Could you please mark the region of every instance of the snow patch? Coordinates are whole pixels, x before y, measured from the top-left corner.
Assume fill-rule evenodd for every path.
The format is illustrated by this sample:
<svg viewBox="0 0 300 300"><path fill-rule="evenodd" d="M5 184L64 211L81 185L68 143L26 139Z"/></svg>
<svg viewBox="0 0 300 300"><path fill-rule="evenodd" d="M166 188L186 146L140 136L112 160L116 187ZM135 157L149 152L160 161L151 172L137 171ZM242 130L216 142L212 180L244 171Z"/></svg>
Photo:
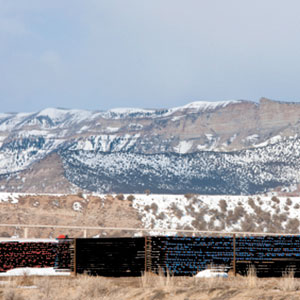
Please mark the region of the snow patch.
<svg viewBox="0 0 300 300"><path fill-rule="evenodd" d="M83 126L82 126L80 130L79 129L78 133L81 133L88 130L89 128L89 126L85 126L87 125Z"/></svg>
<svg viewBox="0 0 300 300"><path fill-rule="evenodd" d="M236 139L237 135L238 134L235 134L229 138L229 142L231 143Z"/></svg>
<svg viewBox="0 0 300 300"><path fill-rule="evenodd" d="M156 111L154 110L143 109L137 108L113 108L115 109L108 110L108 111L101 114L102 117L107 118L119 119L125 117L149 117L154 116Z"/></svg>
<svg viewBox="0 0 300 300"><path fill-rule="evenodd" d="M12 204L17 204L19 201L19 196L22 194L16 193L10 193L0 192L0 203L3 202L10 202Z"/></svg>
<svg viewBox="0 0 300 300"><path fill-rule="evenodd" d="M168 110L164 115L165 116L173 114L178 111L182 111L187 109L197 111L195 112L204 111L202 112L208 111L217 110L215 109L223 108L229 105L240 103L243 102L240 100L228 100L230 101L212 102L208 102L202 101L192 102L186 105L169 109Z"/></svg>
<svg viewBox="0 0 300 300"><path fill-rule="evenodd" d="M73 206L73 210L76 211L82 211L82 206L80 202L74 202L72 208Z"/></svg>
<svg viewBox="0 0 300 300"><path fill-rule="evenodd" d="M64 118L68 112L70 111L61 109L53 108L46 108L38 113L37 116L46 116L53 120L54 121L58 121Z"/></svg>
<svg viewBox="0 0 300 300"><path fill-rule="evenodd" d="M136 108L114 108L116 109L112 109L107 112L110 112L118 114L127 114L144 113L150 113L148 112L153 113L154 111L155 110L151 110Z"/></svg>
<svg viewBox="0 0 300 300"><path fill-rule="evenodd" d="M107 132L114 133L112 132L116 132L121 128L117 127L106 127L105 130Z"/></svg>
<svg viewBox="0 0 300 300"><path fill-rule="evenodd" d="M254 147L263 147L271 144L275 144L279 142L283 139L282 136L278 135L276 136L275 136L269 139L262 143L254 145L256 146Z"/></svg>
<svg viewBox="0 0 300 300"><path fill-rule="evenodd" d="M171 120L175 122L176 121L180 120L181 119L185 117L183 116L176 116L171 119Z"/></svg>
<svg viewBox="0 0 300 300"><path fill-rule="evenodd" d="M41 239L37 238L26 238L13 237L9 238L0 238L0 243L14 242L25 243L42 243L40 242L47 243L58 243L58 241L57 239L49 238L45 238Z"/></svg>
<svg viewBox="0 0 300 300"><path fill-rule="evenodd" d="M196 274L195 277L200 278L218 278L216 277L228 278L228 274L221 270L208 269L201 271Z"/></svg>
<svg viewBox="0 0 300 300"><path fill-rule="evenodd" d="M177 153L184 154L188 152L192 147L193 146L193 142L191 141L180 141L178 145L175 147L174 148L174 149Z"/></svg>
<svg viewBox="0 0 300 300"><path fill-rule="evenodd" d="M209 146L206 144L200 144L202 145L197 145L197 149L201 151L204 150L206 150Z"/></svg>
<svg viewBox="0 0 300 300"><path fill-rule="evenodd" d="M247 136L245 139L246 141L253 142L257 141L259 137L257 134L252 134L254 135Z"/></svg>
<svg viewBox="0 0 300 300"><path fill-rule="evenodd" d="M0 277L20 276L25 276L23 275L30 276L70 276L71 273L69 272L58 272L53 268L31 268L28 267L24 268L18 268L9 270L5 272L0 272Z"/></svg>

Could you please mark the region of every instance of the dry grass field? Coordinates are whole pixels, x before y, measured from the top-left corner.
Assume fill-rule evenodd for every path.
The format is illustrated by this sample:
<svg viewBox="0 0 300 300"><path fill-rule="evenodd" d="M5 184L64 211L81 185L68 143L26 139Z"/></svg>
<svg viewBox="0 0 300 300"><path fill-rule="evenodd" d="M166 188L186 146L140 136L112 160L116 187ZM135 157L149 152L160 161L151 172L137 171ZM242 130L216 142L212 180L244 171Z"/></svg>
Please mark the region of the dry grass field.
<svg viewBox="0 0 300 300"><path fill-rule="evenodd" d="M237 277L204 279L188 277L167 277L150 274L146 274L141 277L135 278L111 278L82 276L61 278L55 277L31 277L25 276L12 278L6 282L1 282L1 287L0 291L1 299L8 300L23 300L27 299L38 300L55 300L59 299L78 300L90 300L94 299L111 300L159 300L163 299L182 300L247 300L251 299L260 300L279 300L288 299L295 300L300 299L300 279L295 279L291 274L287 274L282 278L267 278L261 279L252 274L247 277Z"/></svg>

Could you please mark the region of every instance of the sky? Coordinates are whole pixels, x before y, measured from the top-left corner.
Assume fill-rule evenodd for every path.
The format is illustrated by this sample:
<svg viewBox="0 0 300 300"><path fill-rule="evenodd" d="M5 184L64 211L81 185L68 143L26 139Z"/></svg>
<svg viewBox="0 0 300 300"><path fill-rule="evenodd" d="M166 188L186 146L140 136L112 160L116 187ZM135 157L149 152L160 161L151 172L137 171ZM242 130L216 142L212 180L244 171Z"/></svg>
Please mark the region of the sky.
<svg viewBox="0 0 300 300"><path fill-rule="evenodd" d="M58 107L97 110L105 110L117 107L161 108L179 106L195 101L220 101L234 99L240 99L257 101L262 97L284 101L300 101L300 0L111 0L0 0L0 112L38 111L46 107Z"/></svg>

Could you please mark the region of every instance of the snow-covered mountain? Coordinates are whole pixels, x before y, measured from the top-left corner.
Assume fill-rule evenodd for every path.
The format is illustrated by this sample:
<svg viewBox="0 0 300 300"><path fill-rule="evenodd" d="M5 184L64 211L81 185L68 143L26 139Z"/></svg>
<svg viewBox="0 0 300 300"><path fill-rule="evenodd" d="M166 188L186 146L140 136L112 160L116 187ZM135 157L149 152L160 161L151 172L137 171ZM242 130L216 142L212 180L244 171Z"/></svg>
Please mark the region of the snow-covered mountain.
<svg viewBox="0 0 300 300"><path fill-rule="evenodd" d="M205 102L194 102L181 107L166 109L158 109L120 108L107 111L86 111L49 108L35 113L0 113L0 191L44 192L59 191L63 192L83 189L88 191L138 193L148 189L157 193L185 193L189 192L211 194L252 194L264 192L274 188L296 186L300 181L299 171L300 119L300 104L273 101L263 98L258 103L247 101Z"/></svg>

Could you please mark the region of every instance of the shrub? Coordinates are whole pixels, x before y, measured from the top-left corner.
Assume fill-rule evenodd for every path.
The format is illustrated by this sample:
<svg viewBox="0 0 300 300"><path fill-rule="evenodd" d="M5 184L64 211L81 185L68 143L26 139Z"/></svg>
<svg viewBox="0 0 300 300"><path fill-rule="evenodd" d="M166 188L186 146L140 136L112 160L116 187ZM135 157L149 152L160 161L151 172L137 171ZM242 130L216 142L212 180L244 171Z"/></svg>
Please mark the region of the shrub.
<svg viewBox="0 0 300 300"><path fill-rule="evenodd" d="M259 197L256 198L258 204L261 206L263 205L263 202L261 198Z"/></svg>
<svg viewBox="0 0 300 300"><path fill-rule="evenodd" d="M251 288L255 288L257 285L257 274L256 269L254 265L250 265L248 268L247 273L247 277L248 287Z"/></svg>
<svg viewBox="0 0 300 300"><path fill-rule="evenodd" d="M254 200L252 198L248 198L248 204L251 208L255 209L256 207Z"/></svg>
<svg viewBox="0 0 300 300"><path fill-rule="evenodd" d="M236 207L235 208L233 214L233 215L235 218L237 220L244 216L245 215L245 211L243 207L242 206L238 206Z"/></svg>
<svg viewBox="0 0 300 300"><path fill-rule="evenodd" d="M288 233L298 233L299 231L299 227L300 223L298 219L294 218L290 219L289 219L286 225L285 231Z"/></svg>
<svg viewBox="0 0 300 300"><path fill-rule="evenodd" d="M14 289L5 289L3 295L4 296L3 299L6 300L24 300L24 298L20 295L18 295Z"/></svg>
<svg viewBox="0 0 300 300"><path fill-rule="evenodd" d="M261 208L258 214L257 213L260 222L263 223L269 224L271 222L272 216L270 212L262 210Z"/></svg>
<svg viewBox="0 0 300 300"><path fill-rule="evenodd" d="M148 189L147 189L143 192L148 196L150 194L150 190Z"/></svg>
<svg viewBox="0 0 300 300"><path fill-rule="evenodd" d="M271 199L272 201L278 204L280 203L280 200L275 196L274 195Z"/></svg>
<svg viewBox="0 0 300 300"><path fill-rule="evenodd" d="M234 210L235 211L230 210L228 211L228 215L226 221L226 223L230 226L238 222L239 219L245 215L245 211L243 207L240 206L236 206Z"/></svg>
<svg viewBox="0 0 300 300"><path fill-rule="evenodd" d="M80 191L77 193L77 197L82 198L83 198L83 194L82 191Z"/></svg>
<svg viewBox="0 0 300 300"><path fill-rule="evenodd" d="M257 231L263 231L268 227L271 222L271 214L268 212L264 211L260 208L255 211L254 220L256 222L257 226Z"/></svg>
<svg viewBox="0 0 300 300"><path fill-rule="evenodd" d="M281 281L280 279L279 286L280 290L287 292L288 291L295 291L299 289L299 283L295 278L295 272L292 268L288 268L283 272L282 277Z"/></svg>
<svg viewBox="0 0 300 300"><path fill-rule="evenodd" d="M223 221L224 223L226 216L226 214L218 212L215 216L215 219L221 221Z"/></svg>
<svg viewBox="0 0 300 300"><path fill-rule="evenodd" d="M128 195L127 198L128 201L132 201L136 198L132 195Z"/></svg>
<svg viewBox="0 0 300 300"><path fill-rule="evenodd" d="M272 215L271 221L267 224L267 231L270 232L276 233L277 232L283 232L283 230L281 222L278 220L277 215Z"/></svg>
<svg viewBox="0 0 300 300"><path fill-rule="evenodd" d="M80 281L78 285L79 295L78 299L103 299L107 297L105 297L109 292L109 280L105 278L98 279L100 278L98 277L89 277L81 276Z"/></svg>
<svg viewBox="0 0 300 300"><path fill-rule="evenodd" d="M158 205L156 203L152 203L150 207L151 208L154 215L157 213L158 209Z"/></svg>
<svg viewBox="0 0 300 300"><path fill-rule="evenodd" d="M193 229L190 225L186 225L182 228L185 230L189 230L192 231Z"/></svg>
<svg viewBox="0 0 300 300"><path fill-rule="evenodd" d="M299 209L300 207L300 205L298 203L294 205L294 209Z"/></svg>
<svg viewBox="0 0 300 300"><path fill-rule="evenodd" d="M164 220L166 217L165 213L163 212L161 212L157 217L158 220Z"/></svg>
<svg viewBox="0 0 300 300"><path fill-rule="evenodd" d="M3 231L0 233L0 237L11 237L11 236L8 232L4 231Z"/></svg>
<svg viewBox="0 0 300 300"><path fill-rule="evenodd" d="M290 198L287 198L286 201L286 205L289 206L293 203L292 202Z"/></svg>
<svg viewBox="0 0 300 300"><path fill-rule="evenodd" d="M55 208L59 208L60 206L60 201L56 199L57 200L53 200L52 203L52 204Z"/></svg>
<svg viewBox="0 0 300 300"><path fill-rule="evenodd" d="M34 282L33 283L33 278L30 276L29 276L27 271L24 271L22 276L18 277L17 282L18 285L21 286L32 286Z"/></svg>
<svg viewBox="0 0 300 300"><path fill-rule="evenodd" d="M209 215L215 216L213 215L218 215L219 213L220 212L216 209L211 209L208 211Z"/></svg>
<svg viewBox="0 0 300 300"><path fill-rule="evenodd" d="M171 209L176 217L179 219L181 219L182 215L183 217L183 212L179 209L175 203L172 203L171 208Z"/></svg>
<svg viewBox="0 0 300 300"><path fill-rule="evenodd" d="M224 230L225 228L225 222L223 221L222 220L218 226L216 226L215 230L220 231Z"/></svg>
<svg viewBox="0 0 300 300"><path fill-rule="evenodd" d="M232 210L228 210L227 219L226 217L226 222L228 226L231 226L234 221L233 212Z"/></svg>
<svg viewBox="0 0 300 300"><path fill-rule="evenodd" d="M204 220L194 219L191 224L192 224L193 227L197 230L206 230L207 228L207 224Z"/></svg>
<svg viewBox="0 0 300 300"><path fill-rule="evenodd" d="M207 229L210 230L215 230L214 221L216 220L213 218L211 218L207 225Z"/></svg>
<svg viewBox="0 0 300 300"><path fill-rule="evenodd" d="M222 199L219 201L219 206L222 212L225 213L227 210L227 204L226 200Z"/></svg>
<svg viewBox="0 0 300 300"><path fill-rule="evenodd" d="M279 214L277 217L278 219L281 223L287 221L287 214L285 213L281 213L283 214Z"/></svg>
<svg viewBox="0 0 300 300"><path fill-rule="evenodd" d="M187 199L191 199L193 196L193 194L189 193L188 193L183 196Z"/></svg>
<svg viewBox="0 0 300 300"><path fill-rule="evenodd" d="M113 197L111 194L107 194L105 199L108 201L113 201L114 198Z"/></svg>
<svg viewBox="0 0 300 300"><path fill-rule="evenodd" d="M192 199L192 204L196 204L199 200L197 196L198 195L194 195Z"/></svg>
<svg viewBox="0 0 300 300"><path fill-rule="evenodd" d="M115 197L119 200L124 200L124 195L123 194L119 194Z"/></svg>
<svg viewBox="0 0 300 300"><path fill-rule="evenodd" d="M247 214L244 217L244 219L241 223L241 227L242 231L247 232L255 232L256 230L256 226L254 222L253 221L253 217L252 217Z"/></svg>
<svg viewBox="0 0 300 300"><path fill-rule="evenodd" d="M186 212L192 216L194 216L195 209L191 203L190 204L185 206L185 208Z"/></svg>

